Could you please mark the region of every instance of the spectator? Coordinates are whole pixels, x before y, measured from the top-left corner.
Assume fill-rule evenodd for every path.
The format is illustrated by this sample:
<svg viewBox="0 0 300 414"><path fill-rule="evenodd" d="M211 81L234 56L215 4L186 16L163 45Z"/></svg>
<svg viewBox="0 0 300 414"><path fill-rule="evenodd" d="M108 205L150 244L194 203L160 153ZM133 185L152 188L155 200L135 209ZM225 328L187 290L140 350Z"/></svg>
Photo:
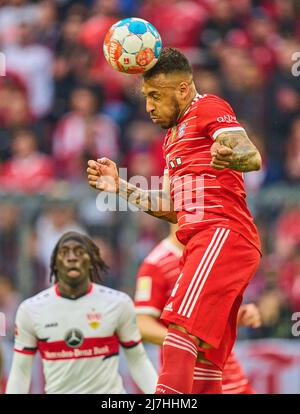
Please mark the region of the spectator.
<svg viewBox="0 0 300 414"><path fill-rule="evenodd" d="M11 146L12 157L3 163L0 169L0 183L2 188L11 192L22 192L29 193L43 191L47 189L52 184L54 177L54 171L52 159L38 151L37 137L31 130L21 129L15 133Z"/></svg>
<svg viewBox="0 0 300 414"><path fill-rule="evenodd" d="M56 243L60 236L66 232L71 231L75 231L86 234L85 230L80 223L73 207L67 202L56 200L54 200L44 213L39 216L32 237L34 248L35 256L37 260L43 267L45 276L43 289L50 284L48 271L51 254Z"/></svg>
<svg viewBox="0 0 300 414"><path fill-rule="evenodd" d="M207 17L207 12L204 6L193 1L185 0L170 0L167 2L162 2L158 0L149 0L144 2L145 4L140 11L140 16L149 21L155 26L162 36L163 41L165 46L169 46L183 48L187 53L189 48L196 48L200 30Z"/></svg>
<svg viewBox="0 0 300 414"><path fill-rule="evenodd" d="M275 249L277 255L283 259L291 256L296 246L300 244L300 216L299 211L300 207L299 204L292 207L282 212L278 219L276 226Z"/></svg>
<svg viewBox="0 0 300 414"><path fill-rule="evenodd" d="M270 162L269 169L278 174L274 175L274 179L282 178L286 147L286 137L288 133L290 124L299 113L300 109L300 86L299 79L293 76L291 69L293 62L291 58L294 52L300 49L300 44L294 39L281 41L277 51L277 68L266 88L267 98L265 113L266 128L269 135L273 137L266 142L266 150L269 156Z"/></svg>
<svg viewBox="0 0 300 414"><path fill-rule="evenodd" d="M276 29L276 22L262 9L256 9L254 12L248 24L247 30L249 39L250 52L254 63L258 66L265 79L272 73L275 67L275 52L281 38Z"/></svg>
<svg viewBox="0 0 300 414"><path fill-rule="evenodd" d="M69 14L64 22L62 23L61 34L58 40L57 49L56 49L59 54L69 55L69 56L73 54L80 46L80 35L82 27L84 21L84 17L79 13L75 12Z"/></svg>
<svg viewBox="0 0 300 414"><path fill-rule="evenodd" d="M115 289L116 286L120 286L120 282L122 277L122 270L120 270L120 260L119 255L117 255L112 246L108 241L101 237L97 236L92 239L98 247L101 252L101 256L104 261L108 265L109 269L104 281L105 285Z"/></svg>
<svg viewBox="0 0 300 414"><path fill-rule="evenodd" d="M19 229L21 212L20 207L15 203L9 201L0 203L0 273L4 273L8 277L17 285L18 267L19 255L20 251L19 247Z"/></svg>
<svg viewBox="0 0 300 414"><path fill-rule="evenodd" d="M90 51L92 57L92 61L88 75L98 84L102 84L105 89L105 95L107 102L122 101L124 84L126 81L123 75L116 71L112 70L105 60L103 53L99 53L99 45L102 45L106 34L110 27L120 19L119 1L115 0L95 0L92 16L82 26L80 36L80 41L82 45Z"/></svg>
<svg viewBox="0 0 300 414"><path fill-rule="evenodd" d="M221 0L212 2L210 10L209 17L203 27L199 37L199 46L206 49L213 48L217 45L223 42L223 40L232 30L240 28L241 23L238 18L234 9L230 1L226 0Z"/></svg>
<svg viewBox="0 0 300 414"><path fill-rule="evenodd" d="M8 4L0 5L0 43L4 46L11 44L15 42L17 37L17 26L22 23L32 24L37 21L38 15L37 10L37 6L28 0L11 0L6 3Z"/></svg>
<svg viewBox="0 0 300 414"><path fill-rule="evenodd" d="M128 150L124 161L129 170L129 176L138 175L147 178L150 184L151 176L162 176L165 164L164 160L161 153L161 148L163 137L160 130L159 131L155 125L145 121L133 121L127 129L127 137L129 142L130 150Z"/></svg>
<svg viewBox="0 0 300 414"><path fill-rule="evenodd" d="M28 24L22 23L17 27L17 41L4 49L4 53L6 57L6 63L7 69L19 75L24 81L27 88L31 111L36 117L43 117L50 111L52 102L53 92L53 81L51 77L53 58L51 52L44 46L37 44L34 34L34 27Z"/></svg>
<svg viewBox="0 0 300 414"><path fill-rule="evenodd" d="M0 128L0 150L2 160L6 159L11 155L10 150L10 144L16 131L19 129L31 129L37 136L39 149L47 152L49 148L49 144L48 123L35 117L31 112L26 92L25 90L16 85L12 84L12 85L6 87L8 88L6 92L2 88L3 98L3 102L1 106L0 113L2 128Z"/></svg>
<svg viewBox="0 0 300 414"><path fill-rule="evenodd" d="M286 302L289 306L291 312L298 312L300 308L300 244L295 246L291 256L283 265L280 269L279 278L279 286L285 296Z"/></svg>
<svg viewBox="0 0 300 414"><path fill-rule="evenodd" d="M194 75L194 79L197 90L201 92L202 93L212 94L221 96L224 95L222 88L221 81L219 77L212 71L206 70L197 70Z"/></svg>
<svg viewBox="0 0 300 414"><path fill-rule="evenodd" d="M119 131L117 125L107 116L98 112L100 108L97 90L83 86L74 90L71 96L71 112L66 115L59 123L53 137L53 152L57 165L57 170L60 176L70 181L76 181L80 180L84 177L85 163L86 158L99 155L106 156L112 159L118 159L118 141Z"/></svg>
<svg viewBox="0 0 300 414"><path fill-rule="evenodd" d="M35 29L37 36L38 42L54 51L58 40L59 30L59 25L57 13L57 6L54 1L48 0L42 0L37 6L37 13L38 17L36 22Z"/></svg>
<svg viewBox="0 0 300 414"><path fill-rule="evenodd" d="M263 110L264 106L263 85L261 73L259 69L251 59L246 50L228 46L230 47L224 47L220 56L221 58L221 68L224 80L223 84L224 94L225 98L230 102L235 103L237 116L251 125L254 125L259 132L263 132ZM238 70L239 76L236 76L236 74Z"/></svg>
<svg viewBox="0 0 300 414"><path fill-rule="evenodd" d="M21 297L13 285L11 280L4 276L5 275L0 274L0 312L5 315L6 327L6 339L12 342L14 338L15 330L15 319L16 311L21 301Z"/></svg>
<svg viewBox="0 0 300 414"><path fill-rule="evenodd" d="M287 152L286 169L287 175L292 181L297 182L300 180L300 115L293 121L291 128L291 132L287 144Z"/></svg>
<svg viewBox="0 0 300 414"><path fill-rule="evenodd" d="M99 44L103 43L105 35L110 27L120 18L119 9L119 5L117 0L95 0L94 5L92 16L83 26L81 32L81 40L84 45L89 48L93 50L98 54Z"/></svg>
<svg viewBox="0 0 300 414"><path fill-rule="evenodd" d="M9 94L3 108L3 123L7 129L25 128L30 126L34 122L34 118L30 110L26 94L22 90L13 88L15 89L10 89Z"/></svg>

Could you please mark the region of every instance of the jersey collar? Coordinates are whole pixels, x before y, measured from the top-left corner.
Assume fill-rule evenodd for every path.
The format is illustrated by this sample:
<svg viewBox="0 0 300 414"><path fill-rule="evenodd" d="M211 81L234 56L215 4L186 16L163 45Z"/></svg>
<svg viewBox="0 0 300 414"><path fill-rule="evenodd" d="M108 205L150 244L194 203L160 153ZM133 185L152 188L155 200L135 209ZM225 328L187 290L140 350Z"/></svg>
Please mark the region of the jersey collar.
<svg viewBox="0 0 300 414"><path fill-rule="evenodd" d="M190 110L194 104L198 101L201 96L198 92L197 92L195 96L190 104L184 113L181 117L178 123L180 123L181 119L186 116L186 115Z"/></svg>
<svg viewBox="0 0 300 414"><path fill-rule="evenodd" d="M64 296L63 296L59 290L58 285L58 283L57 282L54 286L54 290L56 295L59 297L60 297L71 300L76 300L91 293L93 289L93 283L90 283L87 292L82 295L81 295L76 298L72 298Z"/></svg>

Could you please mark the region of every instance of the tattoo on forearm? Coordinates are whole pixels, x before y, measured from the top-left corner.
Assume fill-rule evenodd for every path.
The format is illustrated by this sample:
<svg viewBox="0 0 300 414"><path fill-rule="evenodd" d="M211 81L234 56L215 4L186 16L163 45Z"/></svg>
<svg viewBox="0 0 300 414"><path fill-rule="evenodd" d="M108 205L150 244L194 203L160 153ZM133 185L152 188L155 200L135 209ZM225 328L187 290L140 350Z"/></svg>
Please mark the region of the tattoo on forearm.
<svg viewBox="0 0 300 414"><path fill-rule="evenodd" d="M155 191L150 191L144 190L128 183L120 179L119 188L119 195L124 199L130 203L135 205L141 210L155 217L163 219L167 221L177 222L176 215L172 208L172 203L171 201L164 192L159 190Z"/></svg>

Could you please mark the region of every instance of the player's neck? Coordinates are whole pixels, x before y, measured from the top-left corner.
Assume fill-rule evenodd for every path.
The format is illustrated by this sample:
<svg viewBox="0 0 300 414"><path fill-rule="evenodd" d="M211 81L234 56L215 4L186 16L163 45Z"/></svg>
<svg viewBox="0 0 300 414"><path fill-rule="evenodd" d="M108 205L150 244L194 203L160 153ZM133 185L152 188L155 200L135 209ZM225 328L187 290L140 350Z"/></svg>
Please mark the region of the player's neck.
<svg viewBox="0 0 300 414"><path fill-rule="evenodd" d="M191 87L190 92L188 96L187 100L179 114L178 121L183 116L189 107L192 103L197 94L197 91L195 86L194 83L193 83Z"/></svg>
<svg viewBox="0 0 300 414"><path fill-rule="evenodd" d="M60 295L63 297L71 299L76 299L88 293L90 286L90 280L88 279L83 280L80 284L76 286L72 286L64 281L60 279L57 284Z"/></svg>

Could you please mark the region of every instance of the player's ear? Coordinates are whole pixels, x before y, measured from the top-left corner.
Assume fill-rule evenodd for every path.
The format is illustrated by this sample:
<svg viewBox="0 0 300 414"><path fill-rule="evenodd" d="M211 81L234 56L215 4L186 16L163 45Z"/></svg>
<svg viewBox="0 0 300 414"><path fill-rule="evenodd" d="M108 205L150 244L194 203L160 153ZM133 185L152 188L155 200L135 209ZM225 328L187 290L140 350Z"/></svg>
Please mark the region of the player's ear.
<svg viewBox="0 0 300 414"><path fill-rule="evenodd" d="M189 83L185 81L182 81L179 85L179 89L180 95L184 98L186 97L189 91Z"/></svg>

